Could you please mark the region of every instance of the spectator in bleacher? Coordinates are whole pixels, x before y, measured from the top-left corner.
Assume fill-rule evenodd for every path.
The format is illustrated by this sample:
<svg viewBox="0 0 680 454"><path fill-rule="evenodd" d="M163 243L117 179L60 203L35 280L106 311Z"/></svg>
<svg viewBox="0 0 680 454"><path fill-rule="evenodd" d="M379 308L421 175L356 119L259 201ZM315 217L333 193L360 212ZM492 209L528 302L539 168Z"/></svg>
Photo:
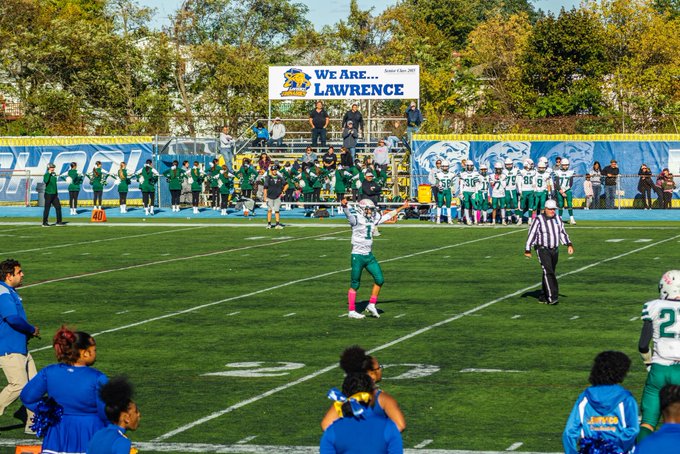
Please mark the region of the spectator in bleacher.
<svg viewBox="0 0 680 454"><path fill-rule="evenodd" d="M286 133L286 129L282 122L280 117L276 117L270 131L269 130L270 135L269 144L271 146L277 147L280 149L283 145L283 140Z"/></svg>
<svg viewBox="0 0 680 454"><path fill-rule="evenodd" d="M355 158L357 141L358 139L358 130L354 125L353 121L349 120L346 124L343 129L342 138L343 136L343 147L347 148L351 152L352 160Z"/></svg>
<svg viewBox="0 0 680 454"><path fill-rule="evenodd" d="M360 200L366 199L370 199L377 206L380 201L382 189L375 180L375 176L372 170L366 169L364 172L364 180L362 183L360 198Z"/></svg>
<svg viewBox="0 0 680 454"><path fill-rule="evenodd" d="M605 351L596 356L589 377L590 386L576 400L563 433L563 445L565 454L575 454L581 452L629 452L634 445L639 430L638 407L635 397L626 389L621 386L630 368L631 360L625 353L614 351ZM601 450L582 450L587 446Z"/></svg>
<svg viewBox="0 0 680 454"><path fill-rule="evenodd" d="M412 140L412 134L417 133L421 126L423 119L422 115L420 111L417 107L415 102L411 102L410 107L406 110L405 114L407 121L407 127L406 129L408 137L409 142L413 141Z"/></svg>
<svg viewBox="0 0 680 454"><path fill-rule="evenodd" d="M598 161L594 161L592 168L590 171L593 193L593 202L592 209L600 209L600 202L602 179L602 171L600 163Z"/></svg>
<svg viewBox="0 0 680 454"><path fill-rule="evenodd" d="M610 165L604 168L602 172L605 177L604 186L605 184L605 209L615 209L615 200L617 196L616 192L618 185L618 178L620 171L616 160L611 160Z"/></svg>
<svg viewBox="0 0 680 454"><path fill-rule="evenodd" d="M673 176L670 172L668 168L664 168L658 178L657 183L661 190L662 196L662 204L661 208L666 209L670 209L672 206L672 199L673 193L676 187Z"/></svg>
<svg viewBox="0 0 680 454"><path fill-rule="evenodd" d="M324 170L329 173L334 172L337 166L338 157L334 150L334 146L330 146L327 151L322 157L323 165Z"/></svg>
<svg viewBox="0 0 680 454"><path fill-rule="evenodd" d="M358 106L355 102L351 107L351 109L344 114L342 122L342 126L343 128L347 127L351 122L354 127L358 132L360 136L364 129L363 117L360 111L358 111Z"/></svg>
<svg viewBox="0 0 680 454"><path fill-rule="evenodd" d="M305 152L301 158L302 167L305 168L313 166L314 164L317 160L317 155L315 151L313 151L312 147L307 146Z"/></svg>
<svg viewBox="0 0 680 454"><path fill-rule="evenodd" d="M324 110L322 101L318 101L316 104L316 108L310 112L309 119L309 123L311 127L312 147L315 148L319 146L319 138L321 147L326 147L327 129L330 119L328 113Z"/></svg>
<svg viewBox="0 0 680 454"><path fill-rule="evenodd" d="M670 384L663 387L660 391L660 405L663 416L664 423L659 430L651 434L642 441L636 448L635 454L655 454L676 452L680 443L680 386Z"/></svg>
<svg viewBox="0 0 680 454"><path fill-rule="evenodd" d="M354 160L353 156L346 147L342 147L340 152L339 159L339 163L342 164L345 169L348 169L352 167Z"/></svg>
<svg viewBox="0 0 680 454"><path fill-rule="evenodd" d="M220 134L219 139L220 152L224 159L226 164L228 167L230 172L232 172L233 165L234 151L235 141L229 133L229 129L227 125L223 126Z"/></svg>
<svg viewBox="0 0 680 454"><path fill-rule="evenodd" d="M110 425L95 433L91 440L87 449L87 454L107 454L132 453L137 452L126 435L126 431L133 431L137 429L141 418L139 409L133 399L133 387L125 377L116 377L101 387L100 396L105 405L105 413Z"/></svg>
<svg viewBox="0 0 680 454"><path fill-rule="evenodd" d="M386 171L390 160L389 155L389 148L385 144L385 139L380 139L378 145L374 150L373 154L375 167L381 171Z"/></svg>
<svg viewBox="0 0 680 454"><path fill-rule="evenodd" d="M256 134L256 137L252 144L253 147L265 147L269 139L269 132L262 121L258 121L256 125L252 127L252 131Z"/></svg>
<svg viewBox="0 0 680 454"><path fill-rule="evenodd" d="M324 431L320 445L320 454L351 453L376 453L399 454L403 453L403 441L396 424L390 419L376 415L376 411L371 404L375 388L374 380L364 372L356 373L352 372L345 377L342 387L342 394L336 389L329 391L329 396L338 402L337 408L340 418L334 422Z"/></svg>
<svg viewBox="0 0 680 454"><path fill-rule="evenodd" d="M258 170L262 170L265 172L267 172L272 162L271 158L269 157L267 153L263 152L260 156L258 162Z"/></svg>
<svg viewBox="0 0 680 454"><path fill-rule="evenodd" d="M639 193L641 193L643 201L643 206L645 210L650 210L652 207L652 202L651 193L654 186L652 179L652 172L646 164L642 164L638 172L639 179L637 189Z"/></svg>

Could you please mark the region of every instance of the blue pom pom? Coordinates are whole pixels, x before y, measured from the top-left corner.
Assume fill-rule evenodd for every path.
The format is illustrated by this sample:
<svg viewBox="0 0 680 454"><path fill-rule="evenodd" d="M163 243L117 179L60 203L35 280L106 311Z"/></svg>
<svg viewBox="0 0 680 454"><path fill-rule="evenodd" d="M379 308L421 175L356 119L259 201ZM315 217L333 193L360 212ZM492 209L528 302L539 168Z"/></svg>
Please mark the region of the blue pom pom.
<svg viewBox="0 0 680 454"><path fill-rule="evenodd" d="M579 454L623 454L623 450L612 442L611 441L599 438L590 437L579 440Z"/></svg>
<svg viewBox="0 0 680 454"><path fill-rule="evenodd" d="M44 397L38 404L35 411L30 428L34 431L37 437L44 437L48 429L60 422L63 414L63 407L56 402L52 397Z"/></svg>

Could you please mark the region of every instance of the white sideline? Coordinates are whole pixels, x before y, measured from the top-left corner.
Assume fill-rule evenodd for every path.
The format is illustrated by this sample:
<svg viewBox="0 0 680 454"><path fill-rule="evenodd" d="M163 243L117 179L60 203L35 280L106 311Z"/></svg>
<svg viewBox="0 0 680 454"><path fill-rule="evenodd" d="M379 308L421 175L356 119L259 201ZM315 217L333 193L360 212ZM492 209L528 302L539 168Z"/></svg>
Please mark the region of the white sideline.
<svg viewBox="0 0 680 454"><path fill-rule="evenodd" d="M150 452L199 453L251 454L318 454L319 446L290 446L268 445L239 445L235 444L225 445L198 443L173 443L133 442L133 446L141 451ZM481 451L459 450L429 449L414 449L404 448L404 454L507 454L507 451ZM7 447L14 447L18 445L40 444L40 440L20 439L0 439L0 446ZM522 454L561 454L559 453L522 452Z"/></svg>
<svg viewBox="0 0 680 454"><path fill-rule="evenodd" d="M189 256L180 257L132 265L129 266L70 276L54 279L44 281L22 286L21 289L23 289L59 282L115 272L168 263L206 257L256 248L267 247L293 241L311 239L321 237L334 235L345 232L346 228L341 231L321 234L304 237L300 237L289 239L269 242L257 245L253 245L232 249L217 251Z"/></svg>
<svg viewBox="0 0 680 454"><path fill-rule="evenodd" d="M0 251L0 255L40 251L48 249L69 247L87 244L91 244L126 239L149 236L161 234L178 232L183 231L204 228L204 226L195 226L187 228L167 230L156 232L125 236L87 241L49 246L30 249L11 251Z"/></svg>
<svg viewBox="0 0 680 454"><path fill-rule="evenodd" d="M337 364L333 364L296 380L269 390L261 394L237 403L225 409L218 411L166 433L151 441L155 442L164 440L247 405L314 378L338 367ZM443 325L450 323L463 317L472 314L502 301L521 294L541 285L539 282L475 307L469 310L418 330L370 350L369 353L380 351L398 344ZM605 259L566 273L560 274L557 279L574 274L579 273L595 266L612 261L655 246L680 238L680 234L672 237ZM495 235L490 237L457 244L458 246L518 232L514 231L499 235ZM403 257L410 257L428 252L424 251L420 253L409 254ZM431 250L430 252L447 248L443 247ZM397 260L400 258L394 258L383 262ZM324 276L335 273L326 273ZM447 247L456 247L452 245Z"/></svg>

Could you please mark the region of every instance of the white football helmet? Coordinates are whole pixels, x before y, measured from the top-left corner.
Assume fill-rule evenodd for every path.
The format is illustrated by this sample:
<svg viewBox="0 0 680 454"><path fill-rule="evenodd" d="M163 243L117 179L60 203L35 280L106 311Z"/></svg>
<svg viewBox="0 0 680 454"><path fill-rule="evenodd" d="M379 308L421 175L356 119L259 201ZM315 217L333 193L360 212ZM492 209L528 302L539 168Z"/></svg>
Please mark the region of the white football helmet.
<svg viewBox="0 0 680 454"><path fill-rule="evenodd" d="M358 204L359 208L363 211L363 213L366 217L370 219L374 210L375 210L375 205L373 201L369 199L361 199Z"/></svg>
<svg viewBox="0 0 680 454"><path fill-rule="evenodd" d="M545 157L543 156L539 158L538 161L539 167L541 163L545 163L547 167L548 159Z"/></svg>
<svg viewBox="0 0 680 454"><path fill-rule="evenodd" d="M563 170L567 170L569 168L570 162L567 158L563 158L561 161L561 166Z"/></svg>
<svg viewBox="0 0 680 454"><path fill-rule="evenodd" d="M529 158L527 158L524 162L524 168L528 170L530 170L533 166L533 160Z"/></svg>
<svg viewBox="0 0 680 454"><path fill-rule="evenodd" d="M485 164L480 164L479 169L480 173L483 175L485 175L487 173L488 169L487 165Z"/></svg>
<svg viewBox="0 0 680 454"><path fill-rule="evenodd" d="M449 169L450 165L448 161L449 160L442 160L441 163L441 168Z"/></svg>
<svg viewBox="0 0 680 454"><path fill-rule="evenodd" d="M666 300L680 300L680 270L671 270L664 273L660 280L659 285L660 298Z"/></svg>
<svg viewBox="0 0 680 454"><path fill-rule="evenodd" d="M473 171L474 169L474 162L471 160L467 160L465 164L466 170L469 171Z"/></svg>

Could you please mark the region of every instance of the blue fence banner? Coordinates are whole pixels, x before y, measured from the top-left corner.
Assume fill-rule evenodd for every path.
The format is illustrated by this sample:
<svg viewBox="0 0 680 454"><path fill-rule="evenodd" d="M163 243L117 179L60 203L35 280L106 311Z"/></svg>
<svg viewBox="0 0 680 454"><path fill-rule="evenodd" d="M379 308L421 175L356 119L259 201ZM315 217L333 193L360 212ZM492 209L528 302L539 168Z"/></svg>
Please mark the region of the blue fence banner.
<svg viewBox="0 0 680 454"><path fill-rule="evenodd" d="M428 184L428 173L435 165L436 159L445 159L449 161L452 169L459 173L462 159L472 159L478 170L480 164L486 164L492 173L493 165L508 158L512 159L519 168L523 167L523 161L530 157L536 164L539 157L547 157L550 166L554 165L556 157L569 158L570 168L579 176L590 172L595 161L599 162L602 168L607 167L612 159L617 160L621 175L629 175L631 178L621 178L621 189L627 198L633 198L637 191L637 181L636 176L642 163L647 164L655 177L666 167L675 175L680 175L680 135L604 135L600 136L574 135L561 135L557 136L543 135L437 135L415 134L412 146L411 164L412 174L412 194L416 192L419 184ZM574 197L583 197L583 186L574 184ZM680 195L677 189L674 196Z"/></svg>
<svg viewBox="0 0 680 454"><path fill-rule="evenodd" d="M55 163L57 175L65 174L70 168L70 163L75 161L79 172L91 173L97 161L101 161L103 172L116 175L122 161L127 162L128 176L141 169L147 159L152 159L153 151L153 138L149 136L138 137L0 137L0 201L8 201L23 200L26 184L27 172L30 172L30 183L31 199L36 199L36 185L41 182L49 162ZM109 178L102 194L104 199L118 199L117 182ZM92 197L92 189L88 178L85 178L81 188L80 198ZM137 183L133 182L130 186L128 197L133 199L142 197ZM58 181L58 193L66 195L68 185L67 181Z"/></svg>

